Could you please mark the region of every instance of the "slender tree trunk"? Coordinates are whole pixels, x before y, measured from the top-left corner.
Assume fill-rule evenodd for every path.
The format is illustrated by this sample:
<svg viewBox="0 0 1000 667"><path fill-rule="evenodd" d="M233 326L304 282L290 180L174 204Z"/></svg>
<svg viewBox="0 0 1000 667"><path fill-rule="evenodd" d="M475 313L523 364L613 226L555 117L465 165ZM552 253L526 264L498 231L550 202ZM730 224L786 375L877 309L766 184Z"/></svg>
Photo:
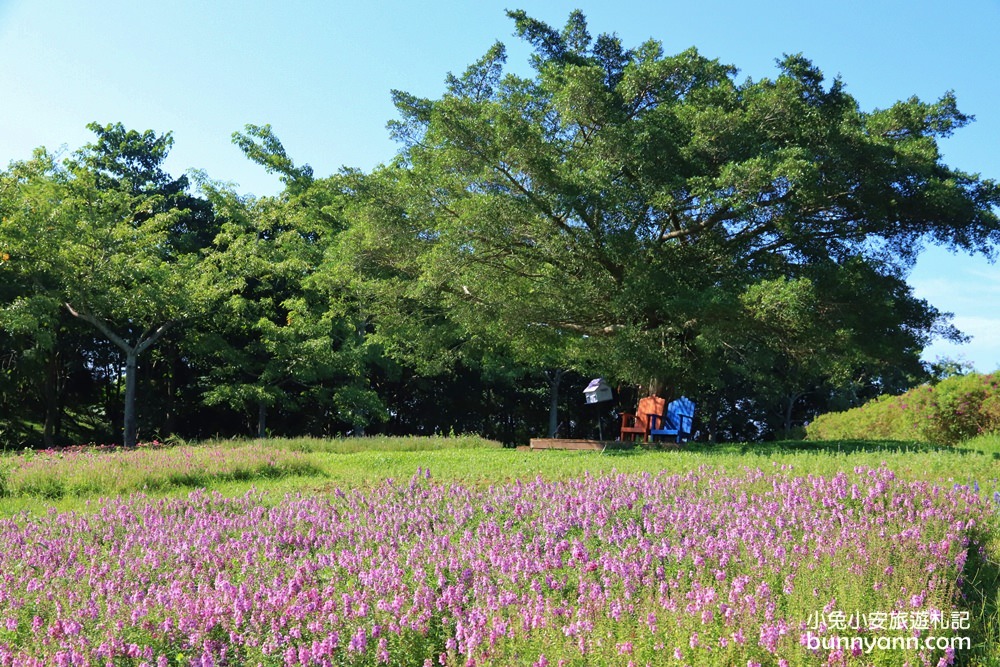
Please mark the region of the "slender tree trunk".
<svg viewBox="0 0 1000 667"><path fill-rule="evenodd" d="M707 433L707 442L714 444L717 439L717 432L719 408L718 403L704 406L703 415Z"/></svg>
<svg viewBox="0 0 1000 667"><path fill-rule="evenodd" d="M123 426L124 437L123 441L124 447L131 447L137 445L137 424L136 409L137 367L138 353L134 347L126 350L125 395Z"/></svg>
<svg viewBox="0 0 1000 667"><path fill-rule="evenodd" d="M809 392L797 392L788 397L788 401L784 417L784 438L790 438L791 436L793 424L792 425L793 409L798 399L806 395Z"/></svg>
<svg viewBox="0 0 1000 667"><path fill-rule="evenodd" d="M557 437L559 424L558 415L559 389L565 371L561 369L557 369L551 373L545 372L549 382L550 398L549 421L548 437L553 438Z"/></svg>
<svg viewBox="0 0 1000 667"><path fill-rule="evenodd" d="M88 313L74 309L71 304L66 303L65 306L72 315L89 323L99 330L110 341L126 353L125 398L123 426L123 443L125 447L135 447L137 440L136 396L137 392L137 362L139 355L155 343L175 322L169 321L155 329L151 327L141 336L137 344L131 345L111 329L106 322Z"/></svg>
<svg viewBox="0 0 1000 667"><path fill-rule="evenodd" d="M667 383L661 378L654 377L650 379L647 389L647 396L660 397L666 398Z"/></svg>
<svg viewBox="0 0 1000 667"><path fill-rule="evenodd" d="M163 435L172 435L176 428L176 422L177 402L176 397L178 368L179 362L177 352L172 350L167 354L166 365L166 407L162 429Z"/></svg>
<svg viewBox="0 0 1000 667"><path fill-rule="evenodd" d="M263 399L258 402L257 438L264 439L266 436L267 405Z"/></svg>
<svg viewBox="0 0 1000 667"><path fill-rule="evenodd" d="M53 447L59 430L60 413L59 404L59 353L56 345L49 353L43 389L45 408L45 416L43 428L43 438L45 447Z"/></svg>

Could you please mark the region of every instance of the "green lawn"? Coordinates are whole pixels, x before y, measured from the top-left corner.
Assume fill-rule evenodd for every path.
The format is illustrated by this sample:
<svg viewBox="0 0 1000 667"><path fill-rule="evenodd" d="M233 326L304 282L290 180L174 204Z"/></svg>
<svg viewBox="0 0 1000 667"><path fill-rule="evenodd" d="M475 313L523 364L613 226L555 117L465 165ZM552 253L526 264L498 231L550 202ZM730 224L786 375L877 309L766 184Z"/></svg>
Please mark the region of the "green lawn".
<svg viewBox="0 0 1000 667"><path fill-rule="evenodd" d="M953 484L977 484L988 494L1000 490L1000 436L984 436L954 448L889 441L793 441L769 443L688 444L679 449L662 450L639 448L602 453L581 451L519 451L473 436L460 437L323 439L310 438L206 442L154 450L13 454L0 457L0 517L23 511L43 512L50 508L83 511L99 497L143 493L154 497L183 496L195 488L205 488L235 497L255 488L278 500L287 493L320 493L337 488L367 488L388 478L407 479L419 469L429 469L436 480L488 485L539 477L549 480L612 472L681 472L705 466L735 473L750 468L784 467L798 473L827 475L857 467L886 465L905 478Z"/></svg>

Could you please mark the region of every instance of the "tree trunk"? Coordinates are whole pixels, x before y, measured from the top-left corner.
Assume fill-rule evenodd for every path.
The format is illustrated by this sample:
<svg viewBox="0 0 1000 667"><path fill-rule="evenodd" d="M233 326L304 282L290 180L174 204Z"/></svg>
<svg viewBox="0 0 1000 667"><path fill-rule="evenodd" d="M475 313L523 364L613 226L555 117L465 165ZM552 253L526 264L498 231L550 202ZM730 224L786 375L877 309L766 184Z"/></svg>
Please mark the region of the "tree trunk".
<svg viewBox="0 0 1000 667"><path fill-rule="evenodd" d="M792 430L793 426L792 421L794 407L799 398L804 396L809 392L797 392L788 397L788 402L784 417L784 432L783 437L787 439L791 438Z"/></svg>
<svg viewBox="0 0 1000 667"><path fill-rule="evenodd" d="M44 383L43 392L45 407L45 416L43 430L43 439L45 448L50 448L55 446L56 437L59 431L60 412L58 400L59 394L59 355L57 347L53 347L49 355Z"/></svg>
<svg viewBox="0 0 1000 667"><path fill-rule="evenodd" d="M135 347L126 350L125 390L123 428L123 443L125 447L134 447L137 443L136 391L137 385L137 365L138 353Z"/></svg>
<svg viewBox="0 0 1000 667"><path fill-rule="evenodd" d="M666 398L667 397L666 393L667 385L665 381L661 378L654 378L656 377L650 379L647 389L647 396L660 397Z"/></svg>
<svg viewBox="0 0 1000 667"><path fill-rule="evenodd" d="M565 371L560 368L551 373L546 372L546 376L549 380L550 398L549 423L548 438L554 438L557 436L559 423L558 416L559 388Z"/></svg>
<svg viewBox="0 0 1000 667"><path fill-rule="evenodd" d="M70 314L89 323L99 330L110 341L126 354L126 370L125 379L126 383L123 428L123 443L125 447L134 447L137 443L136 397L137 390L137 362L139 355L155 343L175 322L169 321L155 329L151 327L143 334L135 345L131 345L111 329L106 322L88 313L74 309L70 303L64 303Z"/></svg>
<svg viewBox="0 0 1000 667"><path fill-rule="evenodd" d="M263 399L258 402L257 438L264 439L266 435L267 405Z"/></svg>
<svg viewBox="0 0 1000 667"><path fill-rule="evenodd" d="M162 428L162 435L167 436L172 435L176 428L177 399L176 401L178 367L179 363L178 356L175 350L170 350L167 355L166 364L166 406Z"/></svg>
<svg viewBox="0 0 1000 667"><path fill-rule="evenodd" d="M711 405L706 405L703 413L706 417L704 420L707 432L707 441L712 444L716 443L717 439L719 405L716 403Z"/></svg>

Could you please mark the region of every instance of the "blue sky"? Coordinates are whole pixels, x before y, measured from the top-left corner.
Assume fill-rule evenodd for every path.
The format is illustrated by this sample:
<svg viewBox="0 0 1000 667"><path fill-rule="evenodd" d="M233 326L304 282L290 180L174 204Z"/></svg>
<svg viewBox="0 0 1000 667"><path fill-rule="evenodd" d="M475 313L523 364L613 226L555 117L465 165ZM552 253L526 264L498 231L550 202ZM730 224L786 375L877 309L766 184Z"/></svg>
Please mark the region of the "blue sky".
<svg viewBox="0 0 1000 667"><path fill-rule="evenodd" d="M929 101L954 89L961 109L978 120L942 143L948 165L1000 179L1000 53L994 32L1000 24L1000 0L914 1L768 1L554 1L342 2L335 0L172 0L0 0L0 165L29 156L35 146L76 148L93 138L84 125L119 121L132 128L174 132L175 144L168 166L174 174L190 168L204 169L212 179L237 182L243 191L263 195L278 192L278 182L244 159L229 138L246 123L270 123L292 157L324 176L346 166L369 169L392 158L396 150L384 126L395 116L389 93L395 88L426 96L439 96L447 71L460 72L498 39L509 45L509 68L527 72L527 51L518 41L503 10L518 8L559 27L576 7L587 15L592 33L616 32L628 47L654 37L673 53L695 45L702 54L739 67L741 77L774 77L774 61L783 54L802 52L831 78L839 74L864 109L883 107L914 95ZM955 313L954 324L975 338L961 348L939 342L928 349L924 358L963 357L984 372L1000 369L1000 268L983 260L932 248L925 252L909 279L916 292L941 310Z"/></svg>

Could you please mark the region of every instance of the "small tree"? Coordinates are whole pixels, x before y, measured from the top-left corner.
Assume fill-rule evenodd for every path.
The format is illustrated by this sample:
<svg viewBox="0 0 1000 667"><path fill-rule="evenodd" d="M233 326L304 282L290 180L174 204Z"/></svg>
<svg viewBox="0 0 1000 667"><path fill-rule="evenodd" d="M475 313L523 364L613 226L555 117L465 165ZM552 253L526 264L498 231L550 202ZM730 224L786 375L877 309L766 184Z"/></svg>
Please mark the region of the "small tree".
<svg viewBox="0 0 1000 667"><path fill-rule="evenodd" d="M205 374L209 379L203 399L210 404L220 404L256 415L256 435L265 436L269 411L279 406L293 411L304 403L325 404L335 422L346 423L356 432L384 417L385 409L367 385L366 366L367 353L363 322L338 308L331 308L327 288L316 280L328 250L343 227L341 211L345 197L340 177L314 179L308 166L296 167L269 126L249 126L244 133L234 133L234 141L250 159L279 175L286 187L279 196L256 199L240 196L227 187L207 183L202 184L223 223L216 252L210 261L218 286L227 294L214 316L211 330L203 334L204 357L211 361Z"/></svg>
<svg viewBox="0 0 1000 667"><path fill-rule="evenodd" d="M22 266L33 266L34 276L30 298L58 304L78 320L90 326L120 350L124 357L124 395L123 444L130 446L137 444L137 375L139 358L172 328L204 311L213 294L213 285L199 268L215 231L210 205L187 194L187 178L173 179L160 168L173 142L170 135L130 131L119 125L89 125L98 137L61 164L41 151L35 158L45 163L19 182L18 206L4 224L4 242Z"/></svg>

